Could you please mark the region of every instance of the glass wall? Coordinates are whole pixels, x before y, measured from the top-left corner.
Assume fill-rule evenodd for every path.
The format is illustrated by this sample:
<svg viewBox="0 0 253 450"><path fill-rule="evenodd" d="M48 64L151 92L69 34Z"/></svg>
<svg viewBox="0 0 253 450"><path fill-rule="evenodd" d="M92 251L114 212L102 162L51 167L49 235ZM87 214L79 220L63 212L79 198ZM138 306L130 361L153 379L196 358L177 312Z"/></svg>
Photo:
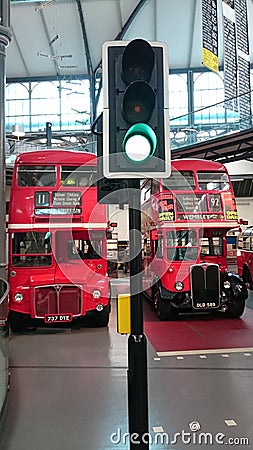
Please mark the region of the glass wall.
<svg viewBox="0 0 253 450"><path fill-rule="evenodd" d="M176 126L188 125L188 115L189 111L188 98L188 93L187 74L171 74L169 77L169 94L170 114L170 118L173 122L173 125Z"/></svg>
<svg viewBox="0 0 253 450"><path fill-rule="evenodd" d="M90 92L88 79L76 79L8 83L6 91L6 132L11 133L12 125L22 125L26 132L37 132L45 130L46 122L51 122L54 131L80 130L90 130ZM224 108L224 94L223 71L218 74L205 69L201 70L190 70L178 71L169 75L170 126L174 134L188 127L202 132L218 125L230 124L236 128L240 120L238 112ZM102 92L98 103L100 111L101 104ZM253 76L251 71L251 82ZM253 107L253 97L251 97Z"/></svg>
<svg viewBox="0 0 253 450"><path fill-rule="evenodd" d="M13 125L19 125L23 127L25 132L37 132L44 131L46 126L46 122L51 122L53 126L54 131L75 130L90 130L90 105L89 84L88 80L62 80L60 81L44 81L21 83L8 83L6 90L6 132L11 133Z"/></svg>
<svg viewBox="0 0 253 450"><path fill-rule="evenodd" d="M202 73L194 73L193 77L194 89L194 110L197 111L194 115L194 124L208 124L213 123L213 124L225 121L225 113L223 101L224 99L224 94L223 81L220 75L216 74L212 72L206 72ZM216 106L209 107L214 104Z"/></svg>
<svg viewBox="0 0 253 450"><path fill-rule="evenodd" d="M207 72L203 73L194 73L194 110L197 111L194 116L194 124L219 124L239 121L239 112L224 108L224 96L223 73L217 74L213 72Z"/></svg>
<svg viewBox="0 0 253 450"><path fill-rule="evenodd" d="M31 106L29 90L29 83L12 83L7 86L6 93L6 133L11 132L13 125L21 125L26 132L30 131L30 113L31 115L30 106Z"/></svg>

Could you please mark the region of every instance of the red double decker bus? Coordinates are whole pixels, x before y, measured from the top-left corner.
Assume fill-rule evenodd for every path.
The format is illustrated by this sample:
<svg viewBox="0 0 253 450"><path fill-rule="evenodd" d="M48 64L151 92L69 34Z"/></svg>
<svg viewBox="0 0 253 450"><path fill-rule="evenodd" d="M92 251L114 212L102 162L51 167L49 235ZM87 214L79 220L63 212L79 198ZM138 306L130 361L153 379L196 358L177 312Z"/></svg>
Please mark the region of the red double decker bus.
<svg viewBox="0 0 253 450"><path fill-rule="evenodd" d="M74 151L54 150L45 150L25 153L18 156L15 163L10 197L8 230L9 236L9 282L10 286L9 321L13 331L21 330L32 322L38 324L39 319L50 325L59 322L69 322L93 314L95 326L107 326L110 312L110 290L106 254L106 206L97 204L97 190L96 183L97 173L97 157L90 153Z"/></svg>
<svg viewBox="0 0 253 450"><path fill-rule="evenodd" d="M231 182L226 167L217 162L194 159L172 160L172 172L170 178L158 180L145 180L142 184L142 225L143 247L143 284L146 293L152 301L152 305L161 321L174 318L177 312L196 312L219 311L230 317L239 317L243 314L248 293L245 283L238 275L227 270L227 246L226 235L229 230L238 227L238 218L235 200Z"/></svg>

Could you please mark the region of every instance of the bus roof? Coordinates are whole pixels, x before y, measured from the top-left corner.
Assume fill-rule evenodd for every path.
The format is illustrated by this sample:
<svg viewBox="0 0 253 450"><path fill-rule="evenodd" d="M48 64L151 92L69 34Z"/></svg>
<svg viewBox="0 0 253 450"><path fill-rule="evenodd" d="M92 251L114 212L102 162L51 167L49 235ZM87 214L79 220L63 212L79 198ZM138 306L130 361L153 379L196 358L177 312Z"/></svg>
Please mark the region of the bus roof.
<svg viewBox="0 0 253 450"><path fill-rule="evenodd" d="M29 152L25 152L17 156L15 164L29 164L33 165L38 164L47 164L45 165L56 164L76 165L80 165L88 163L92 165L96 165L96 155L92 153L80 151L65 150L59 149L45 149L41 150Z"/></svg>
<svg viewBox="0 0 253 450"><path fill-rule="evenodd" d="M178 170L194 170L201 171L199 170L207 171L205 170L222 171L227 171L226 167L222 164L218 162L214 161L207 160L195 158L185 158L183 159L176 159L172 160L172 167L173 167Z"/></svg>

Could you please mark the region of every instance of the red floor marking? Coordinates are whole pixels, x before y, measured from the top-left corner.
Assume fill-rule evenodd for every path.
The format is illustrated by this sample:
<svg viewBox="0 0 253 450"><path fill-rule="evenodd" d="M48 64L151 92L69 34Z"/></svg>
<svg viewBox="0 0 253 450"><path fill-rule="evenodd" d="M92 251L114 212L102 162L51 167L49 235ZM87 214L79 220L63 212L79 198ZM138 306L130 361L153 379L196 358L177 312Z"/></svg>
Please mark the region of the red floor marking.
<svg viewBox="0 0 253 450"><path fill-rule="evenodd" d="M185 317L181 316L177 321L165 322L159 321L155 314L145 307L145 322L144 327L147 338L154 348L156 352L171 351L204 350L210 349L241 348L253 347L253 310L246 308L245 312L241 319L225 319L218 317L202 316L204 317Z"/></svg>

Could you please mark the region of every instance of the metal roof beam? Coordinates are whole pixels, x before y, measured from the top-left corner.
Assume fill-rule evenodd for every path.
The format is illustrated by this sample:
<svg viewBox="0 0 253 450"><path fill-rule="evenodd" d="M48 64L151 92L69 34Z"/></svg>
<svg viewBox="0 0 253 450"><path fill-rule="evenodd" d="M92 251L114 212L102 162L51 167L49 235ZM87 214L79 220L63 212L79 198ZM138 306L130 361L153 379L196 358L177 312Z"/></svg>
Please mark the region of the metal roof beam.
<svg viewBox="0 0 253 450"><path fill-rule="evenodd" d="M219 160L219 162L227 162L238 161L247 158L252 157L253 151L253 128L246 130L227 135L200 143L185 147L178 148L171 151L173 158L177 158L196 157L215 160Z"/></svg>
<svg viewBox="0 0 253 450"><path fill-rule="evenodd" d="M39 12L43 25L44 30L48 41L49 44L51 39L50 34L47 25L45 17L43 10L44 9L41 9L37 12ZM56 73L57 77L59 75L59 71L57 63L55 59L53 59L53 61L55 68ZM55 57L56 55L54 51L52 46L50 44L50 50L51 56L53 56Z"/></svg>
<svg viewBox="0 0 253 450"><path fill-rule="evenodd" d="M87 68L90 85L90 98L91 118L91 122L93 122L95 113L95 79L93 70L91 57L90 52L87 35L85 25L81 2L80 0L76 0L77 7L81 25L82 35L85 51Z"/></svg>

